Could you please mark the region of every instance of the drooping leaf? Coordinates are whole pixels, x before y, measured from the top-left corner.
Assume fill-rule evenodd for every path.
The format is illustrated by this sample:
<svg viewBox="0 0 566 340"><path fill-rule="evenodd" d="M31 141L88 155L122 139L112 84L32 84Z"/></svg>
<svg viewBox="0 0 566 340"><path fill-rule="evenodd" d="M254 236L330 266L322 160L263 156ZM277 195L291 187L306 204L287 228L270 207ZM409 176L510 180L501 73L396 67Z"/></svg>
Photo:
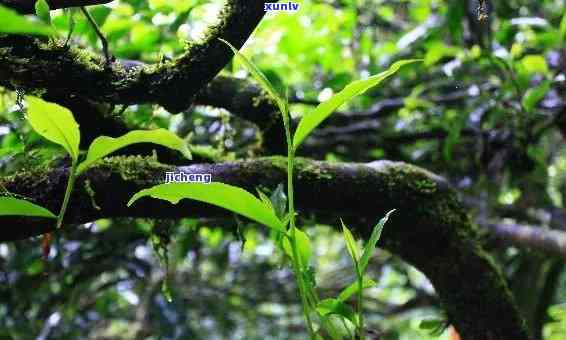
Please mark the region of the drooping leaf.
<svg viewBox="0 0 566 340"><path fill-rule="evenodd" d="M308 267L309 262L312 255L312 246L309 238L307 234L299 229L295 229L295 233L297 253L300 258L301 264L303 267ZM287 237L283 239L283 247L288 256L292 258L293 254L292 247L289 237L288 239Z"/></svg>
<svg viewBox="0 0 566 340"><path fill-rule="evenodd" d="M322 333L323 335L328 336L333 340L351 339L354 331L354 327L344 321L347 319L342 316L335 314L329 314L325 316L320 315L321 327L320 331L324 330L327 334ZM352 328L348 328L349 325ZM321 339L325 339L322 336Z"/></svg>
<svg viewBox="0 0 566 340"><path fill-rule="evenodd" d="M377 85L390 76L397 72L402 66L419 61L421 61L416 59L398 61L388 69L376 75L369 77L368 79L355 81L346 86L343 90L336 94L328 100L320 104L311 112L305 115L301 120L294 135L293 142L294 148L297 149L307 136L327 118L339 107L346 102L359 95L364 93L369 89Z"/></svg>
<svg viewBox="0 0 566 340"><path fill-rule="evenodd" d="M337 314L342 316L349 320L356 325L356 316L352 308L339 299L328 298L321 301L317 304L316 308L317 312L321 314L322 316L326 316L332 314Z"/></svg>
<svg viewBox="0 0 566 340"><path fill-rule="evenodd" d="M223 39L219 39L227 45L232 50L236 57L242 64L247 71L260 83L260 85L269 95L275 102L279 108L282 113L284 114L288 113L287 102L260 70L250 61L242 54L232 45L227 41Z"/></svg>
<svg viewBox="0 0 566 340"><path fill-rule="evenodd" d="M241 188L222 183L214 182L209 184L197 183L174 183L162 184L146 189L142 190L134 195L128 203L128 207L141 198L147 196L168 201L176 205L182 199L187 198L215 205L244 216L272 228L280 231L284 231L281 221L276 217L274 212L267 207L262 201L254 196L250 193Z"/></svg>
<svg viewBox="0 0 566 340"><path fill-rule="evenodd" d="M353 295L359 292L359 286L357 281L355 281L347 287L339 294L338 299L345 302L346 301ZM376 284L376 282L368 278L363 277L363 289L374 287Z"/></svg>
<svg viewBox="0 0 566 340"><path fill-rule="evenodd" d="M349 253L357 269L359 261L359 256L358 247L356 242L352 234L348 228L341 219L343 234L346 244Z"/></svg>
<svg viewBox="0 0 566 340"><path fill-rule="evenodd" d="M362 275L363 275L367 267L369 260L375 249L377 243L381 235L383 228L385 224L388 220L391 213L395 212L395 208L386 214L378 223L374 228L370 237L370 238L364 247L363 253L359 263L359 268Z"/></svg>
<svg viewBox="0 0 566 340"><path fill-rule="evenodd" d="M522 104L525 109L528 113L531 113L537 104L544 98L546 94L550 89L550 85L551 85L549 81L544 81L539 85L533 88L529 88L526 92L522 99Z"/></svg>
<svg viewBox="0 0 566 340"><path fill-rule="evenodd" d="M28 201L11 197L0 197L0 216L19 216L40 217L51 218L56 219L57 217L51 212L47 209L32 203Z"/></svg>
<svg viewBox="0 0 566 340"><path fill-rule="evenodd" d="M19 34L48 35L52 35L54 32L51 27L41 22L32 20L19 14L13 10L0 5L0 26L0 33Z"/></svg>
<svg viewBox="0 0 566 340"><path fill-rule="evenodd" d="M185 142L175 134L165 129L157 129L155 130L142 130L132 131L120 137L116 138L102 136L95 139L90 146L87 154L87 158L79 165L77 170L80 174L95 162L120 149L133 144L142 143L151 143L161 145L178 151L190 159L191 154Z"/></svg>
<svg viewBox="0 0 566 340"><path fill-rule="evenodd" d="M49 5L46 0L37 0L35 3L35 12L38 17L44 22L48 24L52 23L51 22L50 11Z"/></svg>
<svg viewBox="0 0 566 340"><path fill-rule="evenodd" d="M28 105L27 113L26 117L33 129L39 134L45 138L64 147L73 160L77 160L79 153L80 134L79 127L70 111L62 106L44 101L36 97L30 96L26 96L26 101Z"/></svg>

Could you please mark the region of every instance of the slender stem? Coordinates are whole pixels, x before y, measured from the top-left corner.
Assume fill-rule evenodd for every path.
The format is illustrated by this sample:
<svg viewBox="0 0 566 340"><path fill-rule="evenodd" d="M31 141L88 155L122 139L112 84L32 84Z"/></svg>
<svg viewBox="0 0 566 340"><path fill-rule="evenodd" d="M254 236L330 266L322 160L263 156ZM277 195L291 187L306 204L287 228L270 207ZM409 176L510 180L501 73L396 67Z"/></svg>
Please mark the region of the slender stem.
<svg viewBox="0 0 566 340"><path fill-rule="evenodd" d="M287 144L287 186L288 200L290 219L290 240L292 251L292 261L296 279L298 284L303 312L307 325L311 339L316 339L308 308L307 290L305 286L304 279L302 273L302 264L297 250L296 233L296 220L294 204L293 174L294 162L294 148L291 136L289 120L289 113L287 109L285 112L282 112Z"/></svg>
<svg viewBox="0 0 566 340"><path fill-rule="evenodd" d="M360 340L365 340L364 322L363 313L363 275L360 275L358 268L356 268L357 273L358 285L358 302L357 306L358 310L358 319L359 329L358 331Z"/></svg>
<svg viewBox="0 0 566 340"><path fill-rule="evenodd" d="M76 171L77 161L73 160L69 175L69 177L66 188L64 199L57 219L56 228L57 229L61 228L64 216L68 206L71 194L72 193L76 177Z"/></svg>
<svg viewBox="0 0 566 340"><path fill-rule="evenodd" d="M112 58L109 52L109 47L107 39L105 38L98 25L94 19L85 7L81 6L80 9L92 26L95 32L95 33L100 40L102 44L103 51L105 58L105 62L107 66L109 66L112 60L111 61Z"/></svg>

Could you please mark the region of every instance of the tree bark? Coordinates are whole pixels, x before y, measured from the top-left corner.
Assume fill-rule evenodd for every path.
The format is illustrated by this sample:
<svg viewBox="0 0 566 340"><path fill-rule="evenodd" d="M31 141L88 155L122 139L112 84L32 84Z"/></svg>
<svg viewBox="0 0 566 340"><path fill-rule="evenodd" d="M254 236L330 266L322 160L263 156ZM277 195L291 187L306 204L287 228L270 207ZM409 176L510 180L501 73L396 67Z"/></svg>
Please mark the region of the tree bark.
<svg viewBox="0 0 566 340"><path fill-rule="evenodd" d="M339 164L297 159L296 194L299 213L325 220L336 220L340 216L364 238L369 237L374 224L388 210L397 209L383 232L384 246L421 270L433 283L451 322L465 339L529 339L525 323L519 313L505 280L490 256L483 250L477 239L477 232L457 199L456 194L443 179L423 169L403 163L382 161L365 164ZM154 160L138 157L115 157L104 161L88 171L78 180L65 221L66 225L91 221L102 217L109 218L122 216L139 217L172 218L191 216L229 216L226 211L193 201L183 200L176 206L163 201L144 198L129 208L125 204L136 191L163 182L165 171L179 170L188 173L210 173L215 181L243 187L253 192L256 187L274 188L277 184L286 182L286 158L275 157L216 164L198 164L176 168L159 164ZM50 171L24 172L2 180L2 184L10 191L30 198L35 202L57 211L61 203L67 176L65 168ZM5 227L1 237L2 242L45 233L53 227L43 219L3 218L0 222ZM87 179L95 193L92 197L84 187Z"/></svg>

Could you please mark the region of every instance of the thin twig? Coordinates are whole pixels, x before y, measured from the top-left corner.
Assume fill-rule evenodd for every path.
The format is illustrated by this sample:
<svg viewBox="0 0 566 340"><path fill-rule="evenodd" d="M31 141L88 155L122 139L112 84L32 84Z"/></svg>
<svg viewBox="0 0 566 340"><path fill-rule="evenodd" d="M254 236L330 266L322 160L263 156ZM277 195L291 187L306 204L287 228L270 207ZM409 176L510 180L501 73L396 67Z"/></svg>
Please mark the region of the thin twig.
<svg viewBox="0 0 566 340"><path fill-rule="evenodd" d="M110 55L108 42L107 40L102 33L98 25L94 19L90 14L86 8L81 6L80 9L92 26L96 34L100 40L102 44L103 51L105 58L106 65L107 67L111 64L113 57Z"/></svg>

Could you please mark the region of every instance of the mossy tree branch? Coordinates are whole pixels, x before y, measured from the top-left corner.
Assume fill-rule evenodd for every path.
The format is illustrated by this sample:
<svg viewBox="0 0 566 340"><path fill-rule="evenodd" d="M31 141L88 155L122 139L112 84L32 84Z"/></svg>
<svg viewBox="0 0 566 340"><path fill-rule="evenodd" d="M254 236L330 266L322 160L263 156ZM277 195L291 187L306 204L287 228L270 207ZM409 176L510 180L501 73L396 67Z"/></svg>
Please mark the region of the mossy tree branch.
<svg viewBox="0 0 566 340"><path fill-rule="evenodd" d="M476 231L452 190L443 179L422 169L403 163L383 161L366 164L338 164L298 159L297 164L297 204L301 214L311 214L320 219L333 220L340 216L363 237L368 237L375 222L389 209L395 208L399 211L393 216L384 232L384 246L424 272L434 285L450 319L464 339L528 339L526 326L517 309L504 279L489 255L483 250L476 237ZM106 160L90 170L78 181L66 219L66 224L81 223L104 217L109 218L123 216L138 217L175 218L189 216L227 216L226 211L185 199L176 206L162 201L143 199L128 209L125 204L133 193L162 181L166 172L175 168L137 157L118 158ZM191 165L176 169L188 173L211 173L214 180L240 186L252 191L258 186L272 188L286 180L285 158L274 157L228 163ZM23 172L1 181L11 192L32 198L35 202L55 210L60 205L66 179L66 169L56 169L51 171ZM3 218L0 223L6 227L0 237L3 242L45 233L52 227L45 221L16 218ZM95 194L92 198L84 184L87 178ZM93 198L99 209L92 205Z"/></svg>
<svg viewBox="0 0 566 340"><path fill-rule="evenodd" d="M189 108L196 94L233 58L233 53L218 39L223 38L238 48L242 46L265 14L263 7L265 1L228 0L220 15L218 23L207 30L206 38L202 41L189 44L185 53L175 60L157 65L128 68L119 63L114 63L111 69L105 67L102 58L74 47L66 48L45 43L35 38L10 35L0 36L0 85L10 88L18 88L30 90L50 90L110 104L133 104L154 103L162 106L171 112L179 112Z"/></svg>
<svg viewBox="0 0 566 340"><path fill-rule="evenodd" d="M114 0L47 0L47 1L51 10L73 7L96 5L108 3ZM34 7L36 0L0 0L0 5L13 9L17 11L22 14L32 14L36 12Z"/></svg>

